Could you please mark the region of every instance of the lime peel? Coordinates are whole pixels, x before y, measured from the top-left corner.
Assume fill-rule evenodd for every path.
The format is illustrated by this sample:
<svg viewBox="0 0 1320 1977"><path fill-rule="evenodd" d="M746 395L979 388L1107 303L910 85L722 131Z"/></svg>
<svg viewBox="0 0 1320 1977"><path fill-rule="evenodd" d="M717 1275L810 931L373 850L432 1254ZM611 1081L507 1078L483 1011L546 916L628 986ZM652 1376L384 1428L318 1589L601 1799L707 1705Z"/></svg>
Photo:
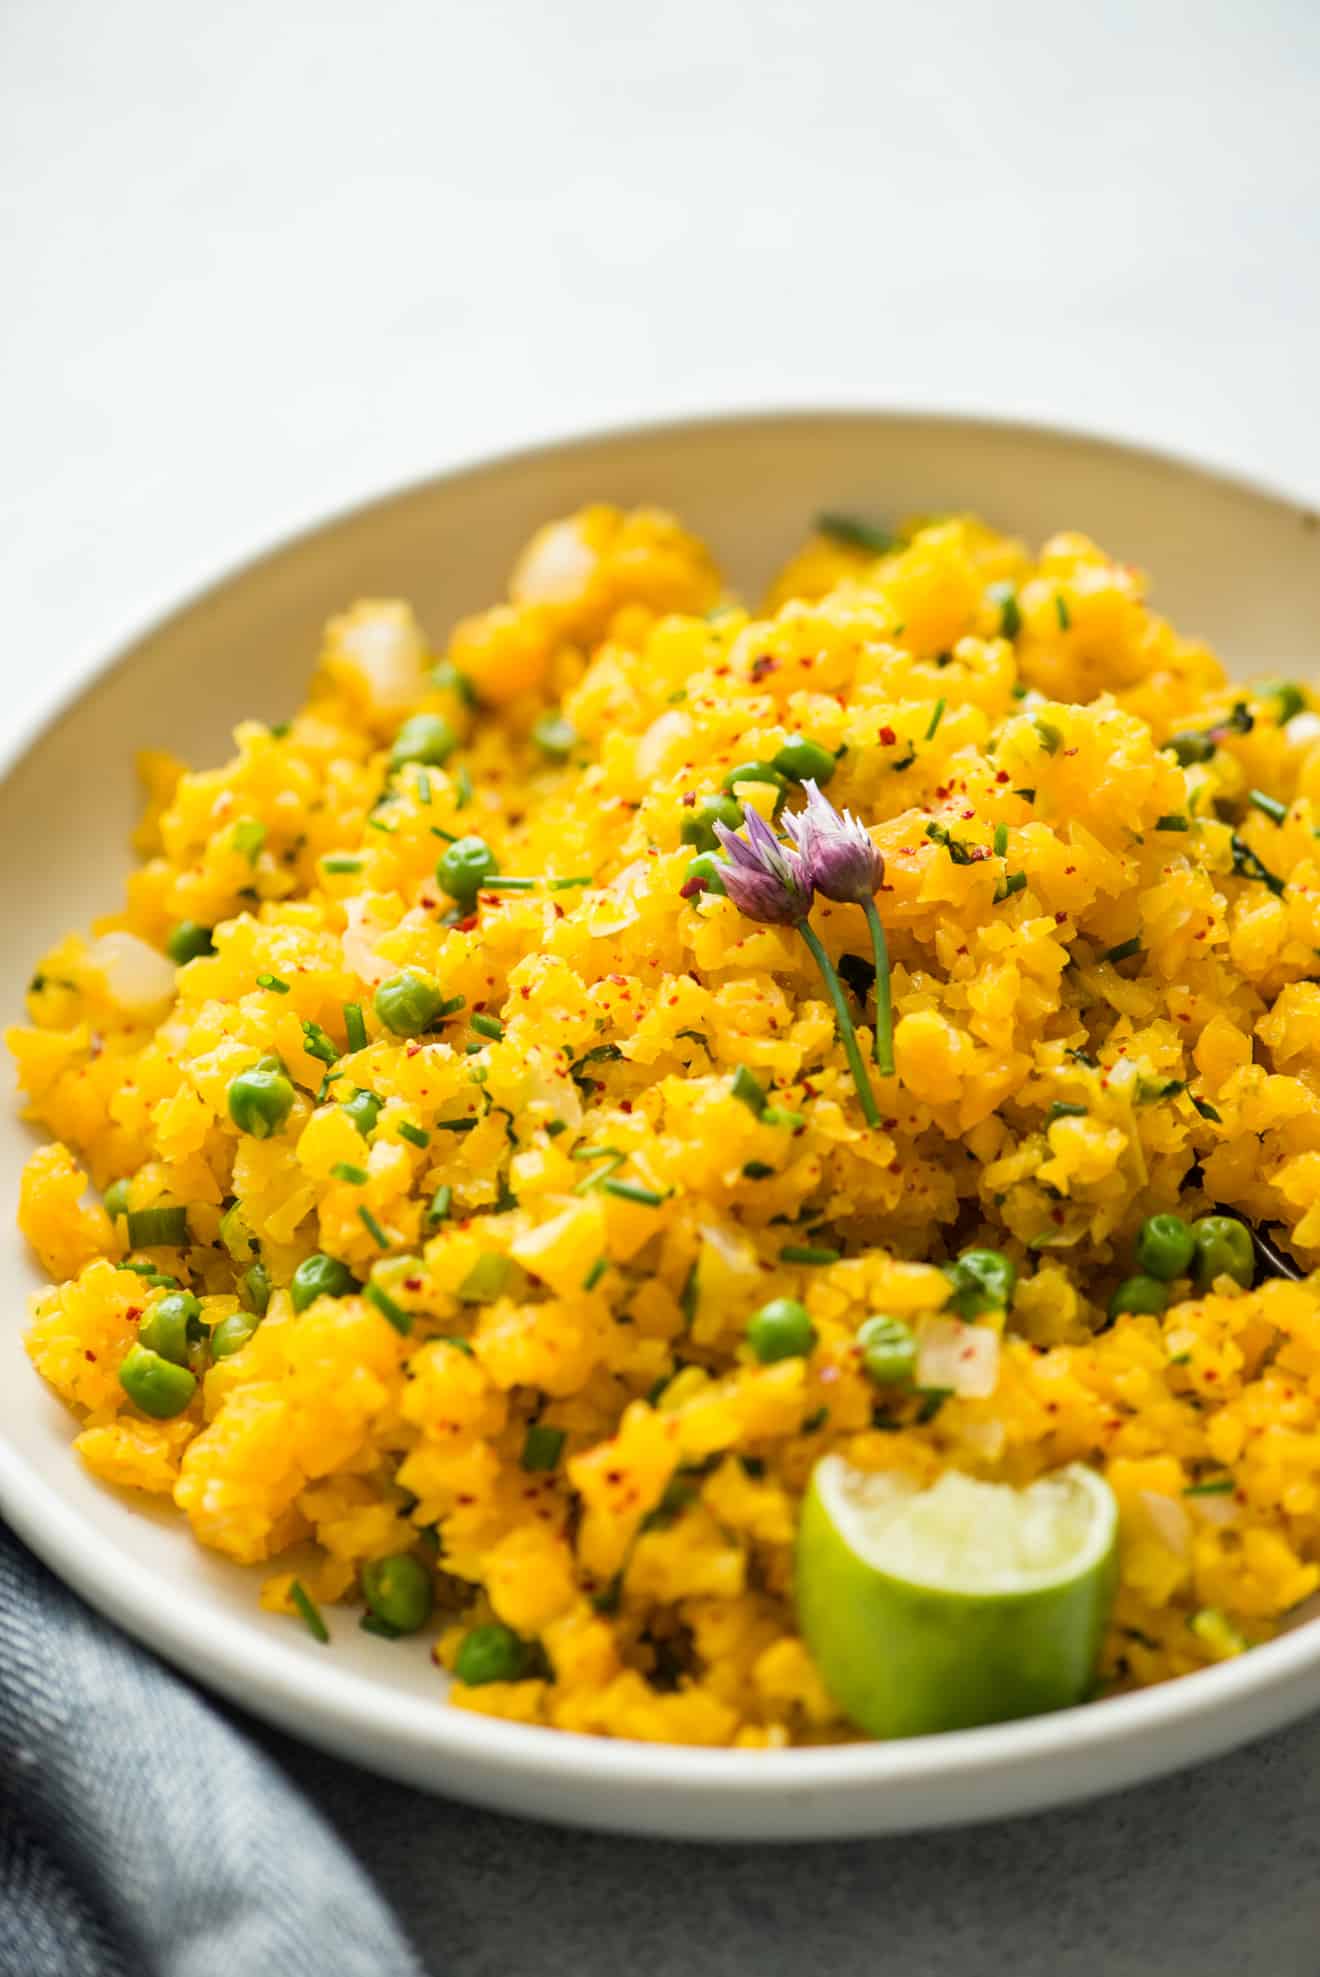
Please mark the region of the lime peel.
<svg viewBox="0 0 1320 1977"><path fill-rule="evenodd" d="M817 1465L802 1509L796 1567L798 1612L804 1638L824 1681L849 1718L874 1737L892 1737L935 1732L1035 1714L1082 1701L1091 1690L1117 1575L1117 1505L1100 1474L1077 1463L1020 1490L949 1471L926 1490L900 1474L868 1474L831 1455Z"/></svg>

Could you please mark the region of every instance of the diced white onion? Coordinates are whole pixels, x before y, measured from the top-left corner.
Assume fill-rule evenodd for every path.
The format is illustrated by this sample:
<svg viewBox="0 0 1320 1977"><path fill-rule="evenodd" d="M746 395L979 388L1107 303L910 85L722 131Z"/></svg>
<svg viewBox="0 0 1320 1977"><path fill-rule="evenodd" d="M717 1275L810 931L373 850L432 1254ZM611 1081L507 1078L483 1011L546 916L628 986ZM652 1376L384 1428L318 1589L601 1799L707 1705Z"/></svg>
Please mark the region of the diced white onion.
<svg viewBox="0 0 1320 1977"><path fill-rule="evenodd" d="M568 519L544 526L532 539L514 569L510 582L510 595L517 604L564 603L576 598L586 586L595 564L595 555L584 540L577 521Z"/></svg>
<svg viewBox="0 0 1320 1977"><path fill-rule="evenodd" d="M384 960L376 953L374 943L386 930L373 915L369 901L361 897L349 897L344 903L347 924L343 938L343 952L348 968L373 990L398 970L395 964Z"/></svg>
<svg viewBox="0 0 1320 1977"><path fill-rule="evenodd" d="M1001 1455L1006 1439L1006 1431L1003 1423L996 1420L964 1422L959 1433L959 1440L971 1453L986 1461L993 1462Z"/></svg>
<svg viewBox="0 0 1320 1977"><path fill-rule="evenodd" d="M931 1316L924 1319L919 1330L916 1378L919 1387L946 1390L964 1398L984 1398L993 1393L998 1380L999 1335L985 1326L972 1325L948 1316Z"/></svg>
<svg viewBox="0 0 1320 1977"><path fill-rule="evenodd" d="M91 964L104 975L111 999L127 1013L143 1013L154 1010L173 996L175 988L175 969L173 964L155 948L130 933L116 931L101 936L91 947L89 957Z"/></svg>
<svg viewBox="0 0 1320 1977"><path fill-rule="evenodd" d="M1185 1507L1181 1502L1160 1493L1144 1489L1138 1494L1142 1507L1155 1534L1164 1545L1179 1558L1185 1558L1191 1550L1191 1524Z"/></svg>
<svg viewBox="0 0 1320 1977"><path fill-rule="evenodd" d="M360 606L339 624L339 650L361 673L378 708L387 713L403 711L424 689L424 647L418 625L407 607L393 603Z"/></svg>
<svg viewBox="0 0 1320 1977"><path fill-rule="evenodd" d="M1226 1494L1192 1497L1189 1501L1194 1515L1203 1522L1209 1525L1222 1528L1235 1524L1239 1518L1239 1508L1231 1494Z"/></svg>
<svg viewBox="0 0 1320 1977"><path fill-rule="evenodd" d="M1286 725L1284 731L1290 745L1298 747L1308 747L1320 739L1320 715L1308 710L1295 715Z"/></svg>

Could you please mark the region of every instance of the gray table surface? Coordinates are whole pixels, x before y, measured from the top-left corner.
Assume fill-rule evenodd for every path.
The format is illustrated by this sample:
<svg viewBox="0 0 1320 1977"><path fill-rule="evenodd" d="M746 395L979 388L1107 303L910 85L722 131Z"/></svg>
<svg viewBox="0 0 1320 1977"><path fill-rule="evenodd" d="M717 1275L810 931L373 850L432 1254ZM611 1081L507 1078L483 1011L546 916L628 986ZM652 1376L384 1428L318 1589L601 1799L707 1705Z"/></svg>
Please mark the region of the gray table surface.
<svg viewBox="0 0 1320 1977"><path fill-rule="evenodd" d="M1313 1977L1320 1968L1320 1715L1208 1766L1100 1800L1011 1822L866 1841L771 1847L686 1845L539 1827L391 1785L249 1722L246 1726L328 1817L389 1901L434 1977L522 1977L523 1972L582 1977L795 1977L808 1972L850 1977L893 1971L916 1977Z"/></svg>

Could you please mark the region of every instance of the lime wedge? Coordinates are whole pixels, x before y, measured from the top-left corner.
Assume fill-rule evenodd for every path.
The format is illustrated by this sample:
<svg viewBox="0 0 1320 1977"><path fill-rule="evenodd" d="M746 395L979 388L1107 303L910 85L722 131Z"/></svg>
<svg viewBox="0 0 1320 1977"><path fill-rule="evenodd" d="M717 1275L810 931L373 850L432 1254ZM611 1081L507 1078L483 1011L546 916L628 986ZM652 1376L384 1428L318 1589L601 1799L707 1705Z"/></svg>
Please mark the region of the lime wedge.
<svg viewBox="0 0 1320 1977"><path fill-rule="evenodd" d="M899 1475L866 1473L831 1455L817 1465L803 1505L797 1545L796 1594L801 1631L825 1684L851 1721L874 1737L889 1738L938 1732L1045 1712L1082 1701L1091 1688L1117 1574L1117 1506L1109 1486L1097 1472L1077 1463L1019 1489L948 1472L926 1490Z"/></svg>

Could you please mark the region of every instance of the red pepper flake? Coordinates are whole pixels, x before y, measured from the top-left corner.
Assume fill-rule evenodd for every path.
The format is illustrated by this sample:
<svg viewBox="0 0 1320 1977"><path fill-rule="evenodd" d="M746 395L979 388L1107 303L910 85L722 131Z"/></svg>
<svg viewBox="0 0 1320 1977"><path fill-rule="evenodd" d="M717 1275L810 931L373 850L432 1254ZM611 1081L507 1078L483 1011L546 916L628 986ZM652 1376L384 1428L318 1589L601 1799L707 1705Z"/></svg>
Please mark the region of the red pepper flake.
<svg viewBox="0 0 1320 1977"><path fill-rule="evenodd" d="M885 725L879 730L878 739L883 746L891 746L895 745L897 738L895 731L891 726Z"/></svg>
<svg viewBox="0 0 1320 1977"><path fill-rule="evenodd" d="M87 1362L95 1364L98 1356L92 1349L84 1349L84 1357Z"/></svg>
<svg viewBox="0 0 1320 1977"><path fill-rule="evenodd" d="M772 655L764 654L755 659L750 669L750 679L758 682L778 669L779 663Z"/></svg>
<svg viewBox="0 0 1320 1977"><path fill-rule="evenodd" d="M1001 770L996 773L995 779L996 783L1001 785L1008 783L1010 779L1009 774L1006 770Z"/></svg>
<svg viewBox="0 0 1320 1977"><path fill-rule="evenodd" d="M695 792L685 792L681 798L681 807L688 808L694 807L696 800Z"/></svg>

